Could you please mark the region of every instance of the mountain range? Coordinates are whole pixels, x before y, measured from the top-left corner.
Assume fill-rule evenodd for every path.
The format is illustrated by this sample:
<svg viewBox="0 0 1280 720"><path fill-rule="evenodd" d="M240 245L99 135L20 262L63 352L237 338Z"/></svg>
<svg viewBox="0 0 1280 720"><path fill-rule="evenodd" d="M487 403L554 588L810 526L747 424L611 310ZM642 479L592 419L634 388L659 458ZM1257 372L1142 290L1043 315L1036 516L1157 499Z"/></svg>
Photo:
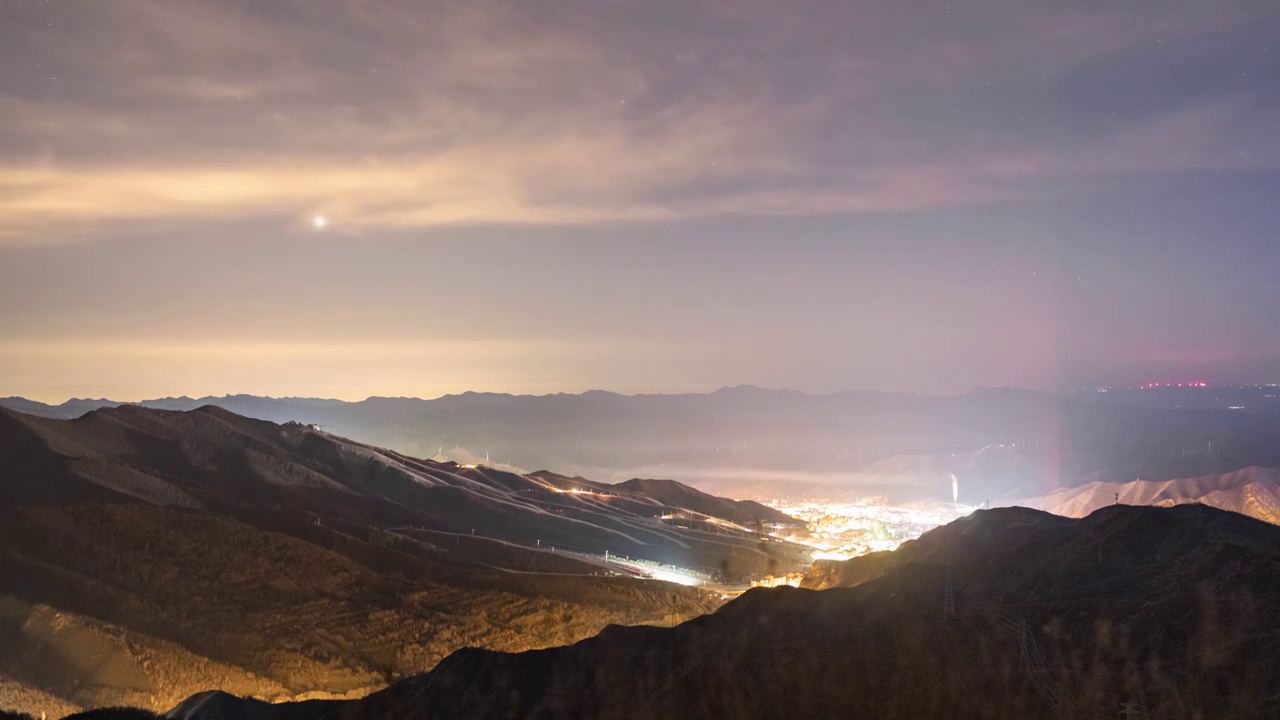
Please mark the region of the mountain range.
<svg viewBox="0 0 1280 720"><path fill-rule="evenodd" d="M889 551L843 561L809 561L809 552L759 532L791 520L760 504L720 498L674 481L635 478L615 485L549 471L520 473L434 461L348 439L311 424L250 419L211 405L178 412L123 404L59 420L0 409L0 708L54 714L122 704L142 711L98 711L83 718L141 718L153 711L188 720L325 720L400 718L816 717L1097 718L1128 708L1151 717L1272 717L1279 709L1280 527L1194 501L1274 482L1273 471L1254 470L1125 488L1131 500L1165 507L1111 504L1087 512L1104 486L1067 496L1085 516L1075 519L1020 506L980 510ZM1027 463L1028 456L1009 443L942 455L901 454L875 461L885 475L960 473ZM804 570L802 588L753 589L726 604L716 582ZM694 580L713 590L657 581L648 576ZM1199 426L1179 415L1161 431ZM1267 429L1244 424L1231 443Z"/></svg>
<svg viewBox="0 0 1280 720"><path fill-rule="evenodd" d="M519 651L588 638L609 624L670 624L707 612L722 602L718 593L645 577L707 583L802 570L809 562L807 549L760 535L757 525L795 522L767 507L712 497L672 482L640 481L620 488L548 472L524 474L426 460L346 439L308 425L250 419L213 406L175 412L127 405L89 411L73 420L42 418L0 408L0 707L45 711L124 704L164 711L195 691L213 688L270 700L363 696L398 678L422 672L464 645ZM44 698L22 707L15 698Z"/></svg>
<svg viewBox="0 0 1280 720"><path fill-rule="evenodd" d="M743 497L877 495L898 499L951 500L951 474L957 474L963 503L979 504L992 499L1038 496L1060 487L1095 481L1163 480L1231 472L1248 466L1280 467L1280 416L1221 409L1184 409L1140 406L1011 389L979 390L962 395L932 396L869 392L817 395L744 386L703 394L625 396L602 391L539 396L469 393L426 400L411 398L370 398L360 402L238 395L216 398L170 398L140 402L140 406L181 411L212 404L240 415L281 423L293 421L317 425L331 433L415 457L431 458L447 448L461 448L517 468L544 468L560 474L616 482L638 477L671 477L717 495ZM73 400L55 407L11 397L0 402L21 412L65 419L117 403L104 400Z"/></svg>

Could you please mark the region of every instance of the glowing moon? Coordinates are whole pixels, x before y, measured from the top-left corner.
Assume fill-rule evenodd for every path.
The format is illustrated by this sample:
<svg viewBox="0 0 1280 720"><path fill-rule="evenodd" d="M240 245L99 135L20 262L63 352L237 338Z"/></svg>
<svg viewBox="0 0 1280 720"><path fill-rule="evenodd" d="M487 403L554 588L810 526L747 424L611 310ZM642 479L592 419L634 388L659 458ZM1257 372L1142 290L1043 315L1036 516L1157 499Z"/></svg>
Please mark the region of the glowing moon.
<svg viewBox="0 0 1280 720"><path fill-rule="evenodd" d="M328 221L326 217L322 215L315 215L312 219L312 224L315 229L321 230L328 226Z"/></svg>

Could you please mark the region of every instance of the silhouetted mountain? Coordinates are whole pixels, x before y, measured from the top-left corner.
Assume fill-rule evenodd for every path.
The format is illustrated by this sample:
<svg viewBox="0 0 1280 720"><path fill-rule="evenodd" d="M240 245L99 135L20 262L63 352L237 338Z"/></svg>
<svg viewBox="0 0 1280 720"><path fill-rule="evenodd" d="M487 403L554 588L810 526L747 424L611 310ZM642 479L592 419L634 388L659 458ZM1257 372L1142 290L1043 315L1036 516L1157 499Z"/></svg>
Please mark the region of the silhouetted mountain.
<svg viewBox="0 0 1280 720"><path fill-rule="evenodd" d="M146 406L186 410L211 403L242 415L278 422L295 421L318 424L331 432L418 457L432 457L442 448L460 447L520 467L546 468L568 476L583 475L608 483L634 477L670 477L718 494L744 496L872 494L918 499L950 499L949 472L931 472L950 463L947 459L988 449L972 467L958 462L962 500L976 504L988 499L1037 495L1057 487L1092 480L1155 480L1228 472L1252 465L1280 467L1280 417L1225 410L1179 410L1107 403L1017 390L981 390L951 397L862 392L817 395L739 386L705 394L626 396L597 391L574 395L519 396L471 392L434 399L372 398L358 402L243 396L149 400ZM902 464L902 455L924 463L927 472L885 472ZM82 406L44 407L46 413L73 414Z"/></svg>
<svg viewBox="0 0 1280 720"><path fill-rule="evenodd" d="M834 587L854 587L882 576L899 566L915 562L929 562L948 566L964 560L1019 552L1035 539L1043 537L1050 531L1076 527L1076 523L1066 518L1022 507L1012 507L993 510L979 510L966 517L925 533L918 539L905 542L895 551L872 553L845 561L823 560L815 561L800 586L811 589L824 589Z"/></svg>
<svg viewBox="0 0 1280 720"><path fill-rule="evenodd" d="M1200 505L1169 508L1113 506L1076 521L1018 507L979 512L928 534L887 556L849 560L849 568L870 563L875 571L839 574L854 585L819 591L786 588L753 590L715 612L672 628L614 627L573 645L515 654L467 648L451 655L430 671L357 701L267 707L224 695L194 697L171 715L185 720L293 718L297 720L405 718L775 718L794 717L1001 718L1053 717L1067 720L1116 716L1125 706L1146 717L1273 718L1280 705L1280 647L1273 641L1280 614L1280 527Z"/></svg>

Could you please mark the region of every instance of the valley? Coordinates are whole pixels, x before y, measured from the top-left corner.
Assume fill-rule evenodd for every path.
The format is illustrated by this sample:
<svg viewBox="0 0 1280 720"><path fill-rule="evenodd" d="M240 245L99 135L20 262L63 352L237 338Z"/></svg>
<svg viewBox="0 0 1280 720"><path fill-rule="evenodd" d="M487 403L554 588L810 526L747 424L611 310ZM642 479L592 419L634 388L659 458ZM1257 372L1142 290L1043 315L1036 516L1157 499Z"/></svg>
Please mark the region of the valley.
<svg viewBox="0 0 1280 720"><path fill-rule="evenodd" d="M97 409L69 421L0 410L0 466L8 468L0 492L0 707L57 716L76 709L125 705L202 720L218 706L254 714L231 701L235 696L297 705L366 717L391 717L408 707L461 717L471 711L536 716L566 712L565 699L587 691L560 677L532 686L522 676L526 653L545 652L568 668L587 661L607 676L622 671L608 659L665 647L696 673L756 673L768 667L807 667L814 678L824 676L793 644L806 636L823 662L852 671L841 650L821 644L830 600L766 598L750 587L898 587L907 594L900 608L876 594L841 607L855 645L878 636L922 669L960 650L920 646L902 622L924 622L922 602L936 593L933 567L1011 563L1000 577L971 574L944 581L943 604L977 613L954 626L972 634L985 622L1007 629L1018 588L1062 582L1035 554L1064 552L1132 514L1136 543L1154 543L1151 563L1171 562L1198 546L1166 538L1173 530L1214 534L1218 524L1239 525L1209 505L1274 522L1274 471L1249 468L1219 476L1131 483L1090 482L1017 503L1053 510L1058 516L1015 507L986 510L954 501L978 473L1008 466L1014 448L987 448L944 456L895 456L871 468L883 478L949 478L953 502L852 495L739 500L720 497L669 479L604 483L550 471L531 472L426 459L344 438L312 424L249 419L212 406L177 412L127 405ZM1076 682L1039 667L1031 676L983 680L1029 708L1045 700L1037 685ZM770 714L771 700L727 686L701 699L706 713ZM783 653L762 666L723 663L686 644L708 628L721 628L696 644L728 642L732 653ZM1090 616L1065 589L1036 612L1043 629ZM435 689L496 673L489 682L512 687L511 704ZM724 639L777 613L797 624L796 635ZM807 700L814 711L900 701L870 692L864 699L826 695ZM653 664L635 693L686 693ZM581 705L607 713L621 712L627 692ZM1087 636L1083 624L1066 635L1035 635L1045 654L1061 640ZM1083 574L1113 574L1104 553L1098 561L1073 554L1064 566L1103 562ZM948 703L947 679L934 691L911 690L919 702ZM1266 606L1271 576L1263 572L1249 596ZM979 642L994 658L1007 656L1009 640ZM1131 505L1158 505L1181 514L1163 519ZM814 690L790 675L773 679L797 692ZM620 675L600 682L622 689L637 679ZM1210 572L1207 558L1178 573ZM1274 531L1242 526L1240 531L1265 539ZM643 628L676 628L670 636L649 635Z"/></svg>

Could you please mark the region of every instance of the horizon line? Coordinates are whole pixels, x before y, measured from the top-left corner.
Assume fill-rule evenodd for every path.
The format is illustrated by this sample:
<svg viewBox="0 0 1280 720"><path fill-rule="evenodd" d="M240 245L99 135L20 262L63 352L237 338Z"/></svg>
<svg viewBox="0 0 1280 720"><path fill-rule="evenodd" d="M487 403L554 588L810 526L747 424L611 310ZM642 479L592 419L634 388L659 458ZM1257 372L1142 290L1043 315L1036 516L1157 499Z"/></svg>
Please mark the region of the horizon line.
<svg viewBox="0 0 1280 720"><path fill-rule="evenodd" d="M490 395L517 398L543 398L565 396L582 396L590 394L604 394L631 398L665 396L709 395L732 390L756 390L781 393L791 393L814 397L825 397L850 394L906 395L924 397L958 396L986 390L1010 390L1064 396L1069 393L1013 386L992 386L978 385L966 390L953 392L925 392L901 390L884 390L867 388L814 392L783 387L772 387L743 383L721 386L711 390L698 391L638 392L629 393L597 388L576 392L520 393L470 390L429 397L406 395L372 395L359 399L295 395L277 396L248 393L227 393L220 395L168 395L132 400L119 400L106 397L86 397L72 396L61 402L49 402L20 395L2 396L0 400L21 400L51 407L58 407L74 402L106 402L124 405L134 405L171 400L222 400L240 397L279 401L301 400L353 404L375 400L414 400L426 402L470 395Z"/></svg>

